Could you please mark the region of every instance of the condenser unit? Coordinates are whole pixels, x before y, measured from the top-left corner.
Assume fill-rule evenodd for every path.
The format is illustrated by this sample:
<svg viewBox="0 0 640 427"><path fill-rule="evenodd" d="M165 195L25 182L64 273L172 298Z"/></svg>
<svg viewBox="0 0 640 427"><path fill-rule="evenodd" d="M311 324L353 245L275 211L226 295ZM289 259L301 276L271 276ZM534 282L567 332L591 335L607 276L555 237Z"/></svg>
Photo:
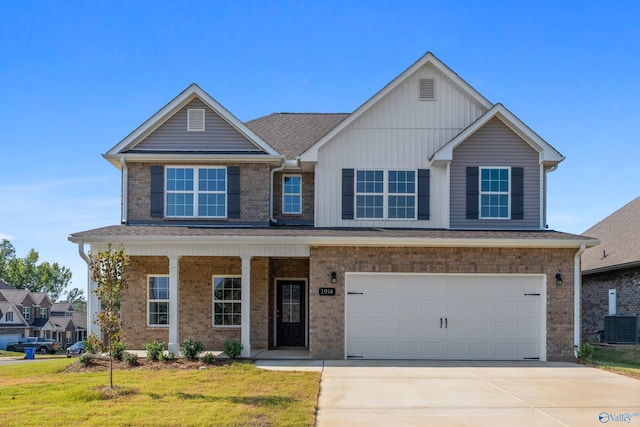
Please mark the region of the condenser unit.
<svg viewBox="0 0 640 427"><path fill-rule="evenodd" d="M605 316L604 329L604 341L608 343L629 344L636 344L638 341L638 319L637 315L628 315L621 314L617 315L613 315Z"/></svg>

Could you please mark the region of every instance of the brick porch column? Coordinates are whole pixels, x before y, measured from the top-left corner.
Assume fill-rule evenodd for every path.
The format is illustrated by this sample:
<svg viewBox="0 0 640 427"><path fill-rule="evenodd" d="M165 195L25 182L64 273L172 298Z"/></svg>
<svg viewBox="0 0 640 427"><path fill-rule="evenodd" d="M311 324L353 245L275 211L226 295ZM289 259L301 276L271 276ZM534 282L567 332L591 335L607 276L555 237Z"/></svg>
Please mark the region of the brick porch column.
<svg viewBox="0 0 640 427"><path fill-rule="evenodd" d="M179 261L179 256L170 256L169 259L169 336L168 351L177 355L179 352L179 271L178 265Z"/></svg>
<svg viewBox="0 0 640 427"><path fill-rule="evenodd" d="M244 347L241 356L244 357L251 357L250 317L251 307L250 294L251 284L250 265L252 256L247 255L241 256L242 264L241 289L241 342Z"/></svg>

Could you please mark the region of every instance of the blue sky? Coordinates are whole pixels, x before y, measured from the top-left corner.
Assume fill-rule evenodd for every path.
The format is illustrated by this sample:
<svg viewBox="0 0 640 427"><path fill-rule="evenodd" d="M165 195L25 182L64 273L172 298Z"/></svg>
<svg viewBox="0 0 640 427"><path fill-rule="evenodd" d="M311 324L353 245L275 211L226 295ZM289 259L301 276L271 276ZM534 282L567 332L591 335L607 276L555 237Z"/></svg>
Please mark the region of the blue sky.
<svg viewBox="0 0 640 427"><path fill-rule="evenodd" d="M508 2L394 1L282 2L40 1L36 2L0 1L0 148L0 238L9 238L21 258L33 247L40 253L40 261L58 262L73 270L72 286L86 288L86 268L75 245L67 241L69 233L120 223L120 172L100 156L194 81L242 121L275 112L351 112L429 50L493 103L500 102L568 158L549 176L548 221L550 228L575 233L583 231L640 195L640 141L635 129L640 117L640 2L622 1L608 6L600 2Z"/></svg>

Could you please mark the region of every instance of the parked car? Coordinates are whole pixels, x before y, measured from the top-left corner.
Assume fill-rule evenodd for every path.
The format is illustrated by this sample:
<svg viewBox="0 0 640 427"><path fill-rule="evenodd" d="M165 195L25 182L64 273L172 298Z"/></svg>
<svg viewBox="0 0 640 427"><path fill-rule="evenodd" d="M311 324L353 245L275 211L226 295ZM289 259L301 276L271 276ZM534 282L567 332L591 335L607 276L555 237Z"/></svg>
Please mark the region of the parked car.
<svg viewBox="0 0 640 427"><path fill-rule="evenodd" d="M25 337L16 342L11 342L7 343L7 351L20 352L24 352L26 348L35 348L38 353L43 354L55 354L59 348L59 344L55 340L38 337Z"/></svg>
<svg viewBox="0 0 640 427"><path fill-rule="evenodd" d="M67 348L66 355L67 353L67 357L71 357L73 355L80 355L86 352L83 341L77 341L77 342Z"/></svg>

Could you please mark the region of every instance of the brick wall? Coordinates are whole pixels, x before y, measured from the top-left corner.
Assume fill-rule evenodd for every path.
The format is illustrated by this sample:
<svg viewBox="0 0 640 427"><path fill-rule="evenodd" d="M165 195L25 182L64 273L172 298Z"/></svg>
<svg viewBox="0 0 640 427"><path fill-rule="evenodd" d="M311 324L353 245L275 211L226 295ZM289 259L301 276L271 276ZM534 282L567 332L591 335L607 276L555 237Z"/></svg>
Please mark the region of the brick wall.
<svg viewBox="0 0 640 427"><path fill-rule="evenodd" d="M179 261L179 342L189 339L202 341L206 350L221 350L225 340L230 339L240 340L241 328L214 327L212 319L213 302L212 297L212 279L214 275L241 276L241 259L237 257L182 257ZM158 341L168 343L168 327L147 327L147 274L168 274L168 259L164 257L131 257L131 273L129 286L122 294L123 341L132 349L141 349L147 342ZM253 349L263 349L267 347L268 293L269 264L268 258L254 258L251 262L251 344Z"/></svg>
<svg viewBox="0 0 640 427"><path fill-rule="evenodd" d="M547 274L547 360L573 360L573 257L576 251L572 249L465 248L381 248L355 247L312 247L310 261L309 341L310 357L315 358L344 359L344 272L397 272L442 273ZM328 286L330 271L337 271L338 282L329 286L336 287L337 297L318 297L318 288ZM565 280L562 286L555 285L555 275L559 271Z"/></svg>
<svg viewBox="0 0 640 427"><path fill-rule="evenodd" d="M595 343L597 331L604 330L604 317L608 315L608 289L616 289L616 313L621 314L633 314L640 315L640 268L636 267L586 275L582 277L581 311L582 325L581 330L582 338Z"/></svg>
<svg viewBox="0 0 640 427"><path fill-rule="evenodd" d="M268 164L229 164L228 166L240 166L240 174L241 197L240 204L240 218L236 219L216 220L208 219L202 221L255 222L269 222L269 189L270 169ZM154 221L179 222L180 220L173 219L151 218L150 213L150 163L128 163L128 221ZM189 221L196 220L189 217Z"/></svg>

